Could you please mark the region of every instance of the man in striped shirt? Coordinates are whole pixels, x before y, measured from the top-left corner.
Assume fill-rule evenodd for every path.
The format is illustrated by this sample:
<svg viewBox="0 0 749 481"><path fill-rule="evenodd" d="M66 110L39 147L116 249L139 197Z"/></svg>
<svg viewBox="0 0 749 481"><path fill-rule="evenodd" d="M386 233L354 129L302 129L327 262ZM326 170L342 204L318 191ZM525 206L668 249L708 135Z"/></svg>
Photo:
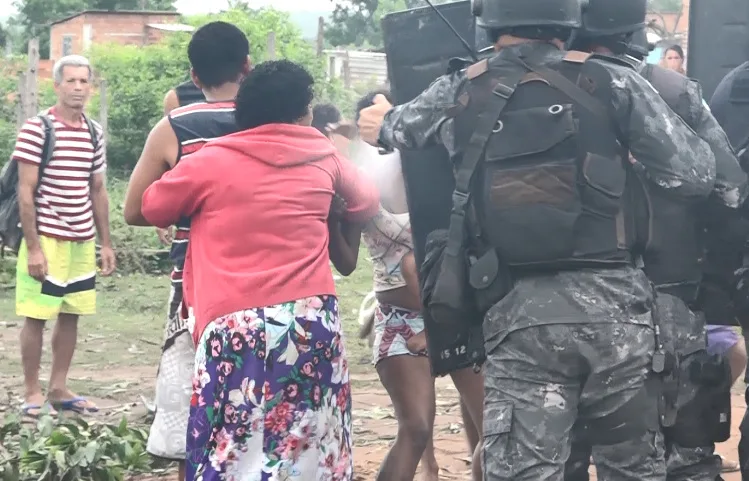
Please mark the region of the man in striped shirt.
<svg viewBox="0 0 749 481"><path fill-rule="evenodd" d="M141 214L141 200L146 189L184 158L197 151L210 140L235 132L234 101L241 81L250 71L249 40L236 26L223 22L212 22L195 31L188 47L192 79L203 91L207 101L181 106L171 111L152 129L140 158L131 176L125 200L124 214L127 224L145 226L149 225ZM189 415L195 349L188 327L188 317L183 300L182 283L182 271L187 250L190 222L188 218L178 222L170 253L174 266L164 346L156 384L156 415L150 432L147 449L150 454L163 458L180 461L185 460L187 422ZM184 479L184 463L180 463L180 479Z"/></svg>
<svg viewBox="0 0 749 481"><path fill-rule="evenodd" d="M83 112L90 93L91 68L86 58L78 56L68 56L59 60L53 68L54 84L58 101L46 114L52 122L56 140L50 161L39 175L45 133L39 116L29 119L20 130L12 158L19 163L18 201L24 238L19 251L17 270L16 314L26 318L21 334L21 346L25 383L24 414L37 416L46 404L39 378L44 326L46 321L57 319L52 336L52 366L47 399L54 408L79 412L96 411L96 406L67 389L67 376L77 342L77 324L79 316L95 314L96 303L95 283L96 271L96 233L101 244L101 275L109 275L115 270L115 256L110 239L102 128L92 121L94 140Z"/></svg>

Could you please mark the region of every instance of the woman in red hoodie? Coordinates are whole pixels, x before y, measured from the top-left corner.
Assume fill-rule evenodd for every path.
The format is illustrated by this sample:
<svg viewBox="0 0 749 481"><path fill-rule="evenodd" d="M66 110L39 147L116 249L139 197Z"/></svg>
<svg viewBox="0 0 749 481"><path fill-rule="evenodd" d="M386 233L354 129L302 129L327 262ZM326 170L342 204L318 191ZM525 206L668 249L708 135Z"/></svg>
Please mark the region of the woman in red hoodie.
<svg viewBox="0 0 749 481"><path fill-rule="evenodd" d="M171 170L144 192L142 214L153 225L165 227L188 215L193 222L184 275L184 294L196 318L193 335L197 347L194 386L187 441L187 479L207 481L250 479L263 481L350 480L352 476L351 402L349 381L334 283L329 261L327 221L333 196L337 193L345 203L344 220L363 224L377 213L379 199L374 185L365 179L322 133L310 127L313 78L301 67L288 61L260 63L243 82L236 100L236 121L242 131L211 142Z"/></svg>

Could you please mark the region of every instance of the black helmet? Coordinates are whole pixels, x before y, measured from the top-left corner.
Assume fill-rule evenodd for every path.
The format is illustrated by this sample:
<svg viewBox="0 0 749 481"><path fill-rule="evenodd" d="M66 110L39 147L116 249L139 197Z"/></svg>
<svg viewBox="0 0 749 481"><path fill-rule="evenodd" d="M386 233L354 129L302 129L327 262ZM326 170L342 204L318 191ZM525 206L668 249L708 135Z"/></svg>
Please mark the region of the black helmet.
<svg viewBox="0 0 749 481"><path fill-rule="evenodd" d="M627 54L632 56L641 60L647 57L654 47L655 46L650 44L647 38L647 33L645 28L642 28L633 33L629 43L628 42Z"/></svg>
<svg viewBox="0 0 749 481"><path fill-rule="evenodd" d="M580 0L471 0L473 15L477 17L477 26L487 29L501 30L519 27L553 27L574 29L581 27L581 17Z"/></svg>
<svg viewBox="0 0 749 481"><path fill-rule="evenodd" d="M582 26L581 35L588 37L595 37L619 35L632 33L642 29L645 25L647 10L647 0L582 0Z"/></svg>

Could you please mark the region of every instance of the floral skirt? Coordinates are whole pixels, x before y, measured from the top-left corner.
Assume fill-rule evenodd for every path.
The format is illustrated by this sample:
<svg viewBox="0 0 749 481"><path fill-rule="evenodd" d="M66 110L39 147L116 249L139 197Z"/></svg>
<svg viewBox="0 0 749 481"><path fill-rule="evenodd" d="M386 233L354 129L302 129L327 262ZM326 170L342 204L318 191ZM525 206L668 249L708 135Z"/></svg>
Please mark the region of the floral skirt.
<svg viewBox="0 0 749 481"><path fill-rule="evenodd" d="M207 326L197 346L194 381L187 437L187 481L351 481L353 468L352 451L351 399L348 366L345 354L336 298L331 296L309 298L274 306L237 312L218 319Z"/></svg>

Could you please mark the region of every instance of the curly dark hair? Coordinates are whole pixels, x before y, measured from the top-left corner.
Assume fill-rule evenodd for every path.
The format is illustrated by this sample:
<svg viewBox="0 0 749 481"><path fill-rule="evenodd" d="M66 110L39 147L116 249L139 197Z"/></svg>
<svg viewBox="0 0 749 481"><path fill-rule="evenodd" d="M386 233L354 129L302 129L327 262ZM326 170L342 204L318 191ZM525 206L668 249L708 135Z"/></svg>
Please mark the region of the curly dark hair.
<svg viewBox="0 0 749 481"><path fill-rule="evenodd" d="M371 91L357 101L355 108L355 121L358 122L360 115L361 110L370 106L373 105L374 99L377 95L382 95L393 105L393 99L391 94L389 90L384 88L375 90Z"/></svg>
<svg viewBox="0 0 749 481"><path fill-rule="evenodd" d="M328 124L334 124L340 122L341 118L341 113L333 104L318 104L313 107L313 113L312 126L322 133L327 135L325 128Z"/></svg>
<svg viewBox="0 0 749 481"><path fill-rule="evenodd" d="M304 67L287 60L265 62L257 65L241 84L236 100L236 110L235 117L238 127L244 130L272 123L294 123L307 115L314 96L313 88L314 84L314 79Z"/></svg>
<svg viewBox="0 0 749 481"><path fill-rule="evenodd" d="M237 81L247 65L249 52L249 42L245 34L233 24L221 21L216 21L204 25L195 32L188 45L188 56L193 71L205 88L218 87L228 82L233 82Z"/></svg>

